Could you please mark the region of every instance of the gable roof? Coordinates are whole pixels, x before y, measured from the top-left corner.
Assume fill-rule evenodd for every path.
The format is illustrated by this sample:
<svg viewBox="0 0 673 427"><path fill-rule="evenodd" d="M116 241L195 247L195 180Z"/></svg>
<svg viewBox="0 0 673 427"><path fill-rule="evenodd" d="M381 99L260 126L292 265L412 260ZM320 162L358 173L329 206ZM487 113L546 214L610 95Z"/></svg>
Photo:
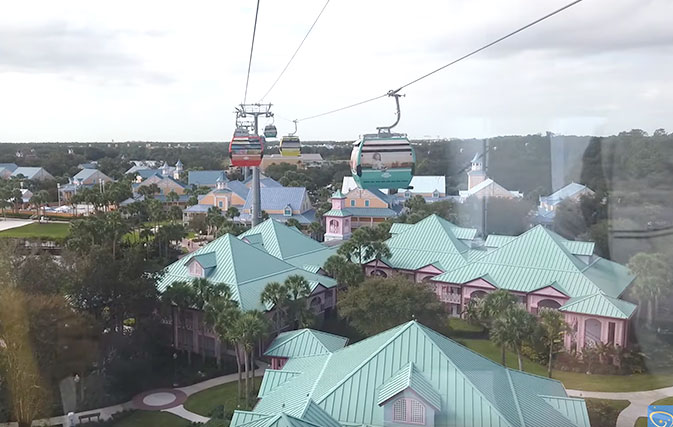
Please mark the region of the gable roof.
<svg viewBox="0 0 673 427"><path fill-rule="evenodd" d="M0 169L6 169L12 172L18 168L18 167L19 166L14 163L0 163Z"/></svg>
<svg viewBox="0 0 673 427"><path fill-rule="evenodd" d="M290 206L294 210L300 210L304 200L307 196L306 187L260 187L261 205L261 209L266 211L277 210L283 210L286 206ZM249 192L243 209L251 209L252 206L253 192Z"/></svg>
<svg viewBox="0 0 673 427"><path fill-rule="evenodd" d="M243 199L247 199L249 192L249 188L245 186L243 182L235 180L231 181L229 181L226 185L227 188L236 194Z"/></svg>
<svg viewBox="0 0 673 427"><path fill-rule="evenodd" d="M269 282L276 281L283 282L288 276L298 274L305 278L313 289L319 284L329 288L333 287L337 284L333 279L309 272L281 260L240 240L232 235L226 234L192 253L191 257L215 266L208 276L208 280L214 283L223 283L229 286L235 299L243 310L257 309L267 310L273 307L263 305L260 300L261 293ZM178 260L165 268L165 273L157 283L157 288L161 293L171 284L176 281L191 281L195 278L189 274L188 268L184 260Z"/></svg>
<svg viewBox="0 0 673 427"><path fill-rule="evenodd" d="M565 311L616 318L626 319L630 318L636 308L636 305L626 301L610 297L602 293L592 295L572 298L565 304L558 309L561 311Z"/></svg>
<svg viewBox="0 0 673 427"><path fill-rule="evenodd" d="M267 356L291 358L294 357L311 356L321 354L329 354L344 347L348 343L348 338L319 331L306 328L306 329L284 332L277 336L268 347L264 354Z"/></svg>
<svg viewBox="0 0 673 427"><path fill-rule="evenodd" d="M228 180L224 171L222 170L200 170L196 171L188 171L188 185L205 186L215 186L218 180L219 179L223 179L226 183Z"/></svg>
<svg viewBox="0 0 673 427"><path fill-rule="evenodd" d="M411 389L415 392L428 403L432 405L437 410L441 410L441 397L431 384L424 378L422 373L417 370L413 362L411 362L406 365L396 374L380 387L377 402L380 405L407 389Z"/></svg>
<svg viewBox="0 0 673 427"><path fill-rule="evenodd" d="M17 167L13 172L11 176L17 177L15 176L23 175L27 179L33 179L39 174L45 174L45 178L49 179L53 179L53 176L42 167Z"/></svg>
<svg viewBox="0 0 673 427"><path fill-rule="evenodd" d="M571 182L571 183L565 186L548 196L539 198L541 201L551 205L555 205L559 203L565 199L573 196L585 190L587 190L592 193L594 192L586 186L575 182Z"/></svg>
<svg viewBox="0 0 673 427"><path fill-rule="evenodd" d="M551 397L568 398L565 390L559 381L511 371L416 322L411 321L329 354L292 358L285 364L284 369L298 374L264 395L255 407L254 413L272 415L282 413L300 418L313 403L342 425L383 425L382 397L404 387L406 383L413 384L415 392L422 393L430 404L436 404L441 408L436 414L435 421L437 425L477 425L486 421L491 425L521 427L539 425L539 420L545 420L545 426L562 427L578 425L543 399ZM244 425L232 421L232 427Z"/></svg>
<svg viewBox="0 0 673 427"><path fill-rule="evenodd" d="M328 249L325 246L294 228L288 226L276 220L270 218L239 235L239 239L243 239L252 243L253 239L260 244L260 248L264 250L268 253L280 259L285 259L308 253Z"/></svg>
<svg viewBox="0 0 673 427"><path fill-rule="evenodd" d="M471 250L459 236L466 240L475 237L476 229L471 229L459 227L436 215L431 215L409 227L396 225L395 232L386 242L391 251L391 257L382 259L386 264L394 268L413 270L435 263L440 269L444 271L464 265Z"/></svg>

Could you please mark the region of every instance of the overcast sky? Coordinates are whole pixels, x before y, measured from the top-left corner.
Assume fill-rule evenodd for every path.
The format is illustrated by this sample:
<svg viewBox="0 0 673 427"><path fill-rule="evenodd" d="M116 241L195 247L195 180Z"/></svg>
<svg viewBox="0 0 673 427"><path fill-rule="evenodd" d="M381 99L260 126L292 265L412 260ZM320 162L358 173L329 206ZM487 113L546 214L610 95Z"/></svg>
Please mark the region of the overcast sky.
<svg viewBox="0 0 673 427"><path fill-rule="evenodd" d="M110 2L37 0L28 2L3 2L0 6L0 141L219 141L230 139L234 126L233 107L242 101L256 1L118 1ZM649 132L661 126L673 132L673 0L585 0L570 9L474 57L403 90L400 130L412 136L475 137L545 132L604 135L639 127ZM294 127L287 119L306 117L387 92L569 2L561 0L332 0L288 71L268 97L273 104L280 133L286 133ZM324 4L324 0L261 0L248 101L256 102L272 84ZM357 108L300 123L299 135L306 139L351 139L395 120L393 99L385 98Z"/></svg>

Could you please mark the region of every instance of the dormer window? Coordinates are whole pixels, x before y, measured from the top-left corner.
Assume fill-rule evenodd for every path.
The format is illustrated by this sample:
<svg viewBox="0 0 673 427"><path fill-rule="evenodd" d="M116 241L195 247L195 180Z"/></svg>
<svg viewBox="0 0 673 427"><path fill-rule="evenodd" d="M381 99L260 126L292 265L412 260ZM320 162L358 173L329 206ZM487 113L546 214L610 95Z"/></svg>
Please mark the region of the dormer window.
<svg viewBox="0 0 673 427"><path fill-rule="evenodd" d="M407 190L408 191L405 191L404 196L407 200L408 199L411 197L411 192Z"/></svg>
<svg viewBox="0 0 673 427"><path fill-rule="evenodd" d="M412 398L400 398L393 403L393 421L409 424L425 425L425 416L426 409L424 403Z"/></svg>
<svg viewBox="0 0 673 427"><path fill-rule="evenodd" d="M434 192L433 190L432 196L433 194L433 198L439 198L440 196L440 195L439 191L435 190Z"/></svg>
<svg viewBox="0 0 673 427"><path fill-rule="evenodd" d="M189 268L189 274L194 277L204 278L204 269L198 262L194 261L190 263Z"/></svg>
<svg viewBox="0 0 673 427"><path fill-rule="evenodd" d="M292 211L291 207L287 206L286 206L284 210L284 216L288 217L292 216Z"/></svg>

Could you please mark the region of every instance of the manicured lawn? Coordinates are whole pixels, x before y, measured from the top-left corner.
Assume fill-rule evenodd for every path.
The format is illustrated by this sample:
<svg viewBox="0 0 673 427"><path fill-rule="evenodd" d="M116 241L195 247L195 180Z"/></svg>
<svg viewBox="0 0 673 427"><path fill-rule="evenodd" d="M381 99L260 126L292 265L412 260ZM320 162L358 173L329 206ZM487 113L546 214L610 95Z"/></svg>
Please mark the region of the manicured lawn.
<svg viewBox="0 0 673 427"><path fill-rule="evenodd" d="M637 420L634 427L647 427L647 418L645 417L641 417L637 419Z"/></svg>
<svg viewBox="0 0 673 427"><path fill-rule="evenodd" d="M164 412L156 412L142 411L138 410L124 417L112 425L115 427L141 427L150 426L173 427L186 427L190 425L190 422L184 419L172 414Z"/></svg>
<svg viewBox="0 0 673 427"><path fill-rule="evenodd" d="M673 373L655 373L624 375L588 375L584 373L570 372L553 370L553 378L561 381L567 389L591 391L620 392L636 391L657 389L673 385ZM500 349L491 342L483 339L462 339L458 341L471 349L499 363L501 359ZM524 371L546 377L546 367L524 358ZM517 369L517 362L516 355L508 350L506 357L508 367Z"/></svg>
<svg viewBox="0 0 673 427"><path fill-rule="evenodd" d="M214 409L220 405L224 406L226 412L231 413L237 409L251 409L245 407L244 401L239 406L237 396L237 381L208 389L195 394L189 397L184 405L187 410L208 417L210 417ZM253 396L256 396L262 378L257 377L255 383ZM243 380L242 387L243 394L245 389L245 383Z"/></svg>
<svg viewBox="0 0 673 427"><path fill-rule="evenodd" d="M661 399L650 404L653 405L673 405L673 397L666 397L668 398Z"/></svg>
<svg viewBox="0 0 673 427"><path fill-rule="evenodd" d="M63 240L68 236L70 224L68 223L47 223L43 224L39 223L32 223L24 226L6 230L0 232L0 238L37 238L53 240Z"/></svg>
<svg viewBox="0 0 673 427"><path fill-rule="evenodd" d="M593 427L615 427L619 415L630 403L628 400L616 400L596 399L586 398L587 407L591 425Z"/></svg>

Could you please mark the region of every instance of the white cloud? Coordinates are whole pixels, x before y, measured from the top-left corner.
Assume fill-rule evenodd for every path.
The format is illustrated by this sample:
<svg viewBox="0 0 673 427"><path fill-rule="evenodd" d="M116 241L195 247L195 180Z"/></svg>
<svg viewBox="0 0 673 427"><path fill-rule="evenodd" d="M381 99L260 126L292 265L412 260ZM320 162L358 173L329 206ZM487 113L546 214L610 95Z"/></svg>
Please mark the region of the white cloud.
<svg viewBox="0 0 673 427"><path fill-rule="evenodd" d="M0 5L0 141L109 140L227 140L234 129L233 106L242 101L255 1L235 2L120 1L112 3L43 0ZM651 130L660 127L672 128L673 88L669 71L673 63L673 29L666 20L673 15L673 3L667 0L586 0L567 11L495 47L404 90L401 130L413 136L435 135L465 137L551 132L608 134L635 127ZM468 0L337 0L331 2L294 62L267 100L274 103L281 132L290 131L293 125L280 119L309 116L386 92L566 3L561 0L524 1ZM284 66L324 3L316 0L262 1L248 100L257 101ZM383 99L366 105L300 124L300 135L307 139L350 139L394 120L394 101Z"/></svg>

